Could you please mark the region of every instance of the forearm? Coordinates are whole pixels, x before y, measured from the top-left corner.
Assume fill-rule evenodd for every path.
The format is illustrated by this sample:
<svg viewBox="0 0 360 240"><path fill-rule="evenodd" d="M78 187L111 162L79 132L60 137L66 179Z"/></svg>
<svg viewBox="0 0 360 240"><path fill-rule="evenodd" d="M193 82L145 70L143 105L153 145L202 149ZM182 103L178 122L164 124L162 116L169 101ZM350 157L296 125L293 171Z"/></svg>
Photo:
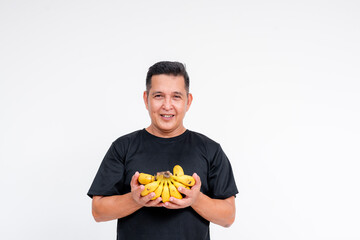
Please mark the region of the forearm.
<svg viewBox="0 0 360 240"><path fill-rule="evenodd" d="M197 199L191 207L201 216L211 222L220 225L224 227L230 227L233 222L234 222L235 218L235 198L231 197L223 200L221 199L213 199L200 192L200 194Z"/></svg>
<svg viewBox="0 0 360 240"><path fill-rule="evenodd" d="M92 203L92 213L95 221L99 222L112 220L124 217L129 215L141 208L142 206L134 201L130 193L122 195L108 196L105 197L101 196L94 196Z"/></svg>

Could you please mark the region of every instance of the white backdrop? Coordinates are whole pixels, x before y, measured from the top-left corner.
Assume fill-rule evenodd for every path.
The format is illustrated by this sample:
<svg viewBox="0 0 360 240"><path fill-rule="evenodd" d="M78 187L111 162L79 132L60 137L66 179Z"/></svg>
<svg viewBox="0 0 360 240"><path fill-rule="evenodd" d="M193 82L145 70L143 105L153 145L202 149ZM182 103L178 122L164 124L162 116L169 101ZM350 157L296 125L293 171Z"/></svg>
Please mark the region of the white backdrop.
<svg viewBox="0 0 360 240"><path fill-rule="evenodd" d="M96 223L91 217L91 200L85 195L104 155L113 140L126 133L148 126L149 119L142 101L146 73L149 66L160 60L177 60L186 63L191 81L190 89L194 96L193 104L186 117L186 127L205 134L220 143L231 161L240 193L236 197L237 215L235 223L228 229L211 224L212 239L276 240L315 239L360 239L360 193L359 188L360 104L360 5L359 1L322 0L288 1L153 1L90 1L80 0L50 1L0 0L0 215L0 239L13 239L61 240L68 239L115 239L116 222Z"/></svg>

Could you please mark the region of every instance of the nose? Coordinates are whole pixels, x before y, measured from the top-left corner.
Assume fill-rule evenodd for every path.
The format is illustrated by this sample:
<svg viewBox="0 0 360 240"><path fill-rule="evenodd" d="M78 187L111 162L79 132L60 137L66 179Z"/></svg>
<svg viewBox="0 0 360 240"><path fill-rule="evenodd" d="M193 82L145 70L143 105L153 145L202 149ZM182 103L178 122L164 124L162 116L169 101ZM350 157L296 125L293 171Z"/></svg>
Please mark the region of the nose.
<svg viewBox="0 0 360 240"><path fill-rule="evenodd" d="M172 105L171 97L166 97L164 100L163 105L164 106L162 106L164 110L171 110L173 106Z"/></svg>

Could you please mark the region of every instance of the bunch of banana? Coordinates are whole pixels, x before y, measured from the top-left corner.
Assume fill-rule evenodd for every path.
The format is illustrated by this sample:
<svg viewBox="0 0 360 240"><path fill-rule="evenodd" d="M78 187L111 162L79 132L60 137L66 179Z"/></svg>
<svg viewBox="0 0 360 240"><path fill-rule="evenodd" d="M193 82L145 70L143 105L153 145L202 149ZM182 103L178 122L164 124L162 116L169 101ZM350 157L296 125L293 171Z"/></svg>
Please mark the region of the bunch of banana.
<svg viewBox="0 0 360 240"><path fill-rule="evenodd" d="M181 166L177 165L173 167L173 175L168 171L162 172L158 172L156 176L144 173L140 173L138 180L140 184L145 185L145 189L141 192L141 196L145 196L154 191L155 195L151 200L155 200L157 198L161 196L163 202L168 202L171 196L178 199L182 199L182 194L177 190L179 186L188 189L195 184L195 179L191 176L185 175L183 170Z"/></svg>

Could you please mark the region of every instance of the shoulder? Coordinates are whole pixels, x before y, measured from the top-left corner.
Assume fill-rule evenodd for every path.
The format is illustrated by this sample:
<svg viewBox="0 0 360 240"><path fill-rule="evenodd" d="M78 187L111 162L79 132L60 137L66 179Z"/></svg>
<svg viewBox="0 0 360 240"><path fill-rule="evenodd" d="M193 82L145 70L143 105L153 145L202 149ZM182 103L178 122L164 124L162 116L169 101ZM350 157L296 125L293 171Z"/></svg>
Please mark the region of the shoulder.
<svg viewBox="0 0 360 240"><path fill-rule="evenodd" d="M209 160L210 164L215 164L220 161L221 162L224 158L226 156L221 146L218 142L203 134L198 132L190 131L191 137L195 143L199 146L203 146L201 148L208 160Z"/></svg>
<svg viewBox="0 0 360 240"><path fill-rule="evenodd" d="M116 144L114 145L121 144L133 141L134 140L138 137L142 130L138 130L133 132L132 132L119 137L112 143Z"/></svg>
<svg viewBox="0 0 360 240"><path fill-rule="evenodd" d="M191 138L195 141L201 143L207 148L213 149L215 148L219 148L220 146L220 144L214 140L205 135L201 133L189 130Z"/></svg>
<svg viewBox="0 0 360 240"><path fill-rule="evenodd" d="M119 137L114 141L112 142L112 146L117 152L121 153L125 153L129 147L130 146L139 139L139 135L140 135L142 130L138 130L133 132L132 132Z"/></svg>

